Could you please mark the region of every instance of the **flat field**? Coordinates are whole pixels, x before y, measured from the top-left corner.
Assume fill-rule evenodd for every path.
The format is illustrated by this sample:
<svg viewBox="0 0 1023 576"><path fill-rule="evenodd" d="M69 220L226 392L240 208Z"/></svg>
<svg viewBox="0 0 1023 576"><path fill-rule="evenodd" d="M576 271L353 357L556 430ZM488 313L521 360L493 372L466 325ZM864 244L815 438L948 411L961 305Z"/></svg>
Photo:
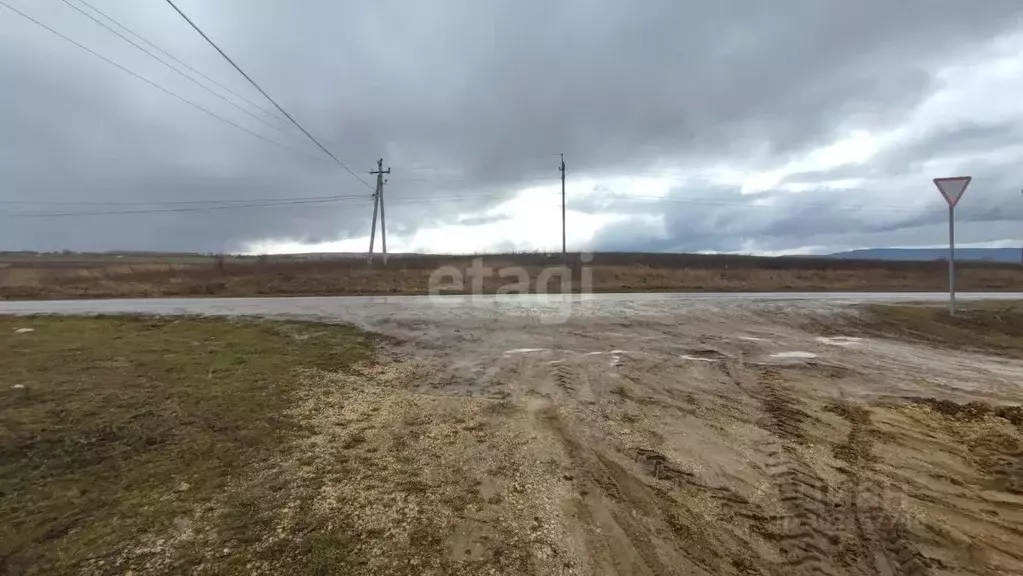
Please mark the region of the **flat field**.
<svg viewBox="0 0 1023 576"><path fill-rule="evenodd" d="M384 267L379 260L371 269L361 255L324 255L250 257L185 254L46 254L0 253L0 299L132 298L136 297L217 296L428 294L432 274L441 267L451 267L463 275L461 286L447 289L445 293L470 293L474 287L468 272L475 256L394 255ZM722 291L938 291L947 289L947 265L943 262L863 261L797 257L768 258L745 256L682 254L597 253L587 262L581 262L579 254L569 254L568 262L573 291L580 291L584 265L594 292ZM481 283L483 293L495 293L517 280L512 276L500 277L501 270L520 266L529 276L529 292L562 291L561 276L555 276L544 284L540 273L545 269L562 265L561 255L531 254L493 254L480 256L482 265L492 270ZM1010 291L1023 289L1023 266L1001 263L963 262L958 265L958 289L966 291Z"/></svg>

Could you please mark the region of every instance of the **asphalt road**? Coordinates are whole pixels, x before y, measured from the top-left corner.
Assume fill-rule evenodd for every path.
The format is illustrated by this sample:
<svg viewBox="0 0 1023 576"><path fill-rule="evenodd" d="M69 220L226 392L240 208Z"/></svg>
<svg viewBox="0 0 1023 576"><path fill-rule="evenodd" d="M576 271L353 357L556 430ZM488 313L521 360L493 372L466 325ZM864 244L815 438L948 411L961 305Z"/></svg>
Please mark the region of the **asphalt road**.
<svg viewBox="0 0 1023 576"><path fill-rule="evenodd" d="M690 312L695 309L764 304L791 304L797 307L829 306L881 302L945 302L949 297L944 293L816 293L645 293L566 295L531 295L336 297L206 298L34 301L0 301L0 314L113 314L206 315L320 319L370 325L390 320L442 321L456 319L480 319L510 317L537 317L553 321L570 318L603 317L668 316L676 312ZM1023 299L1023 292L997 293L958 293L959 301L990 299Z"/></svg>

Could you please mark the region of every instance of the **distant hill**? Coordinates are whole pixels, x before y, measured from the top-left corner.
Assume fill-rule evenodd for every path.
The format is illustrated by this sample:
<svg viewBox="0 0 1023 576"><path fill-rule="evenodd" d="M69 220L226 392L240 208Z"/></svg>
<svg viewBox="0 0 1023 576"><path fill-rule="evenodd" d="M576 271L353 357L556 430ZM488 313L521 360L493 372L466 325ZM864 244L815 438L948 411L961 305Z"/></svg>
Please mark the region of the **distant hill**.
<svg viewBox="0 0 1023 576"><path fill-rule="evenodd" d="M913 248L909 249L887 248L865 249L836 253L827 256L834 258L847 259L880 260L897 261L921 261L944 260L948 258L948 248ZM956 248L956 260L970 260L1019 263L1021 258L1021 248Z"/></svg>

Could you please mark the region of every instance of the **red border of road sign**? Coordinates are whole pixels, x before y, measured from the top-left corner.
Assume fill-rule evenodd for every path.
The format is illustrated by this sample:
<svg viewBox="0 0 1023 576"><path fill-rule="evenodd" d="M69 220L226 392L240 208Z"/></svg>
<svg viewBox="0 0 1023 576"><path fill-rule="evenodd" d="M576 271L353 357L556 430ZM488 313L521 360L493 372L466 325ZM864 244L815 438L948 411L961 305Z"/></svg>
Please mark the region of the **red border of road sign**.
<svg viewBox="0 0 1023 576"><path fill-rule="evenodd" d="M972 180L972 176L960 176L956 177L933 178L933 181L941 194L946 200L950 207L954 207L962 197ZM939 182L948 181L952 181L954 180L965 180L966 182L958 198L953 202L945 193Z"/></svg>

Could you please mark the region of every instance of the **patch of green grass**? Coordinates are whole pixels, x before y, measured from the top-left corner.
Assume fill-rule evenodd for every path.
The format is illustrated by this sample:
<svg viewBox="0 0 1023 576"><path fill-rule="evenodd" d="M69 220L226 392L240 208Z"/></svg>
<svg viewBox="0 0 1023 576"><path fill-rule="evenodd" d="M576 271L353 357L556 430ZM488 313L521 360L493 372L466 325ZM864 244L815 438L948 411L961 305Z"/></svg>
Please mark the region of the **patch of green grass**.
<svg viewBox="0 0 1023 576"><path fill-rule="evenodd" d="M244 543L257 539L273 521L259 506L271 500L245 489L277 490L272 481L241 481L255 470L263 469L301 433L301 426L287 415L302 384L297 372L305 367L341 372L371 356L371 338L351 327L277 322L244 322L199 318L77 317L0 317L0 530L0 574L78 574L102 560L112 572L114 557L139 534L168 532L179 519L192 517L204 504L229 502L229 521L217 527L216 542ZM301 561L306 568L340 562L324 541L310 545L315 554ZM174 559L165 572L186 574L208 559L198 552L193 556ZM241 556L237 571L244 573L245 557ZM32 328L32 332L14 333L18 328Z"/></svg>
<svg viewBox="0 0 1023 576"><path fill-rule="evenodd" d="M861 327L870 333L907 338L958 349L972 349L1011 355L1023 355L1023 301L986 301L959 303L955 316L950 316L947 306L929 305L892 305L880 304L870 306L862 319Z"/></svg>
<svg viewBox="0 0 1023 576"><path fill-rule="evenodd" d="M304 543L307 556L310 576L334 576L348 574L358 574L356 567L351 565L351 560L355 555L352 550L352 544L336 536L328 534L315 534L308 537Z"/></svg>

